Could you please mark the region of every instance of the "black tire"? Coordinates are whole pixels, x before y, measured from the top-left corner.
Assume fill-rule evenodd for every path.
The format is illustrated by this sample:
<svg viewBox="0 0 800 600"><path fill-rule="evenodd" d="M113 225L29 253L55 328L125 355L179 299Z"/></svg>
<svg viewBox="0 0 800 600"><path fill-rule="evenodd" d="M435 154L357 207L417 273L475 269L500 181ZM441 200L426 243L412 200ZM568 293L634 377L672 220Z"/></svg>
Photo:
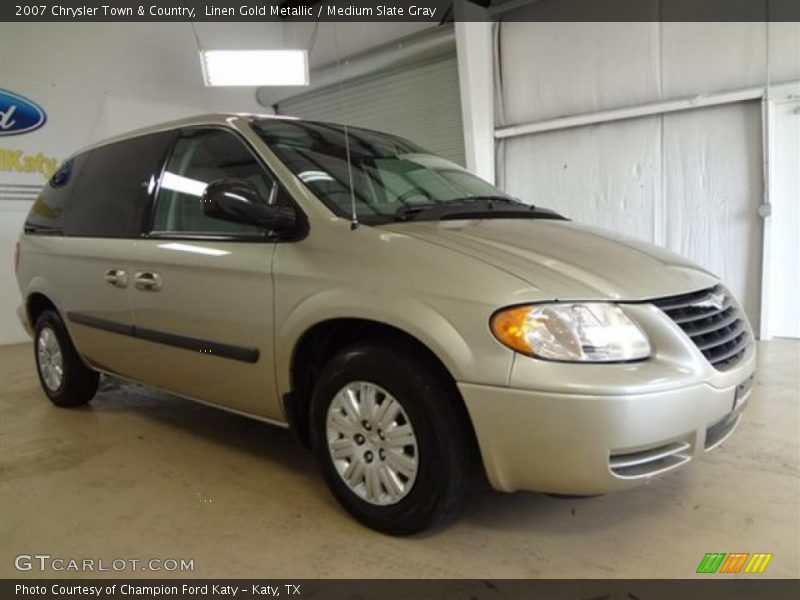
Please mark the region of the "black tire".
<svg viewBox="0 0 800 600"><path fill-rule="evenodd" d="M44 310L35 323L34 349L37 371L42 389L53 403L60 407L74 407L83 405L90 401L96 394L99 382L99 374L85 366L79 356L59 315L54 310ZM47 383L40 360L40 339L49 331L54 335L61 353L62 373L59 386L52 386Z"/></svg>
<svg viewBox="0 0 800 600"><path fill-rule="evenodd" d="M386 344L365 342L348 347L337 354L322 370L312 395L311 418L311 436L314 449L326 482L337 500L356 519L370 528L392 535L412 535L440 525L458 514L473 470L469 450L469 429L453 385L410 348L397 347ZM380 505L366 501L346 484L336 467L328 446L327 422L328 410L336 395L348 384L355 382L367 382L378 386L393 396L405 412L416 436L418 450L416 475L405 496L394 504ZM388 494L388 488L380 482L381 495ZM381 450L381 461L385 455Z"/></svg>

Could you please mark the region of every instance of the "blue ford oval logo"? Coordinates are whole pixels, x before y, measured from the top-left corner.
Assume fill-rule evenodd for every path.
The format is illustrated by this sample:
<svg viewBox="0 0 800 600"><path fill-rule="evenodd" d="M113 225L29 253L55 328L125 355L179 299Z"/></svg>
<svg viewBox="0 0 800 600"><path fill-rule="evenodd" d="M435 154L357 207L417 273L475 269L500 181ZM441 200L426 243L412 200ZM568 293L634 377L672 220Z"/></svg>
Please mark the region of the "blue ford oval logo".
<svg viewBox="0 0 800 600"><path fill-rule="evenodd" d="M43 126L46 121L46 114L40 106L28 99L20 95L0 89L0 136L16 135L31 132Z"/></svg>

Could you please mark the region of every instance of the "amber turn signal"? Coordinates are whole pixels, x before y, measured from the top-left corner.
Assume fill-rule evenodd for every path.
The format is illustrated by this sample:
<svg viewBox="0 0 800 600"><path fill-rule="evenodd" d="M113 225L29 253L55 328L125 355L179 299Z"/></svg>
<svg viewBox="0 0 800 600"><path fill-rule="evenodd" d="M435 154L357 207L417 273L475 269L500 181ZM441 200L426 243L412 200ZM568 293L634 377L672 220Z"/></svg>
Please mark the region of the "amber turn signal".
<svg viewBox="0 0 800 600"><path fill-rule="evenodd" d="M507 309L498 312L492 317L490 325L493 333L503 344L520 353L531 354L533 350L527 341L529 332L540 325L537 321L530 319L531 306L521 306Z"/></svg>

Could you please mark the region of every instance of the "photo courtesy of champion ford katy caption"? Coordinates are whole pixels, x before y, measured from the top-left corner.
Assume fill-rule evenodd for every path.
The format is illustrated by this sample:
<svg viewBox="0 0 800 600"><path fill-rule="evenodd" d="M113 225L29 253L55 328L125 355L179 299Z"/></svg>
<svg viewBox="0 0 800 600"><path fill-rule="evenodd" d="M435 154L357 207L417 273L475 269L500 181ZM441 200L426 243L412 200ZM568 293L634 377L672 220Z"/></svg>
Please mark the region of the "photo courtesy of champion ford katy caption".
<svg viewBox="0 0 800 600"><path fill-rule="evenodd" d="M292 429L313 449L332 494L359 522L397 536L419 532L455 516L472 478L484 475L496 490L591 495L632 488L702 456L734 432L750 393L756 361L753 333L740 304L715 276L676 255L647 244L574 223L552 211L515 199L460 167L394 135L326 123L245 115L210 115L138 131L83 150L61 165L33 205L17 248L17 277L23 300L19 316L34 338L34 354L43 390L56 406L80 406L94 397L101 374L123 378Z"/></svg>

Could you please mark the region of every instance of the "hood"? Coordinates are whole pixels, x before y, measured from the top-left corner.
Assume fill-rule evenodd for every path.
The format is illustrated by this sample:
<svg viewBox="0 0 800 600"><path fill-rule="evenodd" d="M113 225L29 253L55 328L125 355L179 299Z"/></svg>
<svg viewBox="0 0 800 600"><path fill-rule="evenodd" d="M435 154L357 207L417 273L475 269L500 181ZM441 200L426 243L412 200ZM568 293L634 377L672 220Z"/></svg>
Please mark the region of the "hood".
<svg viewBox="0 0 800 600"><path fill-rule="evenodd" d="M719 281L710 273L675 254L645 243L600 229L576 224L568 221L516 219L487 219L481 220L425 221L393 224L385 227L397 233L403 234L465 254L516 276L541 291L544 299L577 300L643 300L683 293L713 286Z"/></svg>

